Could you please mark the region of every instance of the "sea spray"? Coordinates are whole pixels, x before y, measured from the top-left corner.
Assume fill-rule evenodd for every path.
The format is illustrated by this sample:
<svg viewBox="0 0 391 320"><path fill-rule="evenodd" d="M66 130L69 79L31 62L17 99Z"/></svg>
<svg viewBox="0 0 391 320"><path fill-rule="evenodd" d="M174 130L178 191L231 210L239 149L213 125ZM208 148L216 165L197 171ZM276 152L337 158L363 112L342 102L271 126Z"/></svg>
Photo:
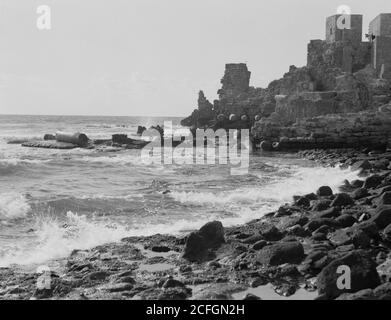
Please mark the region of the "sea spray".
<svg viewBox="0 0 391 320"><path fill-rule="evenodd" d="M17 219L25 217L31 208L25 196L15 193L0 193L0 221Z"/></svg>

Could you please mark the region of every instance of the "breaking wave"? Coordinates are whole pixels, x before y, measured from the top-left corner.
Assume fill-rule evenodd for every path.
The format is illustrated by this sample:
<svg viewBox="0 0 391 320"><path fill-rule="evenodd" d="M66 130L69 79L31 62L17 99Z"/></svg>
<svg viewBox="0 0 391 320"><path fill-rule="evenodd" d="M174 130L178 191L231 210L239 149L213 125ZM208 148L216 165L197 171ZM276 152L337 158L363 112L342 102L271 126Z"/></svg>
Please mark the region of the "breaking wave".
<svg viewBox="0 0 391 320"><path fill-rule="evenodd" d="M9 220L21 218L25 217L31 209L27 199L23 196L15 193L2 193L0 196L0 220Z"/></svg>
<svg viewBox="0 0 391 320"><path fill-rule="evenodd" d="M183 204L202 205L223 205L269 203L275 203L280 204L292 201L293 195L304 195L312 192L321 186L326 185L330 186L334 192L338 192L338 188L345 179L352 180L358 178L358 172L354 172L349 169L342 170L338 168L329 167L325 168L313 167L315 168L300 168L289 177L281 178L277 181L266 185L252 188L244 188L233 191L216 193L208 192L179 192L175 191L170 194L173 198Z"/></svg>

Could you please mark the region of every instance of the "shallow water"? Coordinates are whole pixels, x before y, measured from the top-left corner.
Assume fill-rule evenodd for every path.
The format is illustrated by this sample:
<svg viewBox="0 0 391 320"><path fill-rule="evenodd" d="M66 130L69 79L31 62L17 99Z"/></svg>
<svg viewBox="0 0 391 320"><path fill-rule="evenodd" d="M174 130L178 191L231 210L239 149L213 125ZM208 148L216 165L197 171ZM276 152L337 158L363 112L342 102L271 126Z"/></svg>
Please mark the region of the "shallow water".
<svg viewBox="0 0 391 320"><path fill-rule="evenodd" d="M13 139L30 139L60 130L73 132L82 130L91 138L110 138L113 133L126 133L133 137L139 125L163 124L164 118L145 119L130 117L54 117L32 116L0 116L0 267L16 264L23 265L42 264L49 260L65 257L75 249L86 249L102 244L119 240L124 237L162 233L178 234L198 228L207 221L218 219L226 226L243 223L261 216L292 200L292 196L312 192L321 185L330 185L335 190L344 179L355 179L357 174L336 168L321 168L310 162L285 155L271 154L251 154L248 175L232 176L228 165L167 165L159 164L147 165L142 163L139 149L108 153L82 149L66 150L56 150L25 148L17 144L6 144ZM172 119L176 128L180 119Z"/></svg>

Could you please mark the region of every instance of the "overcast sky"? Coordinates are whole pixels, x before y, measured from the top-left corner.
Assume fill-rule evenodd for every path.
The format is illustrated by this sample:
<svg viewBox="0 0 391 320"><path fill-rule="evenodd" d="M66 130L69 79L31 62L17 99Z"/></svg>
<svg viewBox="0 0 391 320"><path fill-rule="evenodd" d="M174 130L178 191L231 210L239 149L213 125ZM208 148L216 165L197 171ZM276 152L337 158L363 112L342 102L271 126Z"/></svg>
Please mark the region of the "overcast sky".
<svg viewBox="0 0 391 320"><path fill-rule="evenodd" d="M292 64L302 66L306 64L306 47L310 39L324 39L325 17L334 14L340 5L349 5L354 13L364 13L364 30L366 32L369 21L381 12L391 12L391 0L354 0L350 1L318 0L99 0L0 0L0 113L23 114L42 114L180 116L188 115L196 106L198 90L202 89L211 101L216 98L225 63L246 62L252 74L251 85L265 87L271 81L282 76ZM37 15L36 10L39 5L51 6L52 27L50 31L36 29Z"/></svg>

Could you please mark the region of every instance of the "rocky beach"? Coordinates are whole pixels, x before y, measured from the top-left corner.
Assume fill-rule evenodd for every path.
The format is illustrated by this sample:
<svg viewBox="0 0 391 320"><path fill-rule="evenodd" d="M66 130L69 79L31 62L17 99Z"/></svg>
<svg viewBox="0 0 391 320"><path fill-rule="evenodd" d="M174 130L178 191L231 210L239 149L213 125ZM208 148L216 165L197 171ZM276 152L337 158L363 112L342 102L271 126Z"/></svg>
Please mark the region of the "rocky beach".
<svg viewBox="0 0 391 320"><path fill-rule="evenodd" d="M58 261L59 271L39 274L12 268L2 268L0 273L1 299L215 299L297 299L382 300L391 298L391 286L389 280L391 261L390 229L391 225L391 151L337 149L339 150L314 150L302 151L298 155L327 165L349 167L353 170L359 170L360 179L345 182L336 194L327 186L321 186L311 194L298 194L291 202L280 207L277 211L268 213L264 217L239 226L225 227L218 221L210 221L198 230L180 237L161 234L145 237L125 237L120 242L98 246L89 250L74 250L69 257ZM337 288L338 266L348 266L351 271L351 289L341 289ZM37 288L37 283L43 275L48 276L51 284L50 288Z"/></svg>
<svg viewBox="0 0 391 320"><path fill-rule="evenodd" d="M282 78L273 81L265 88L250 86L251 73L245 63L226 63L217 98L212 103L201 89L198 94L197 108L186 118L170 117L55 116L0 115L0 300L391 300L391 13L381 13L370 21L368 34L363 34L363 15L339 13L326 18L325 40L310 40L307 49L307 65L302 67L291 65ZM157 157L158 161L143 162L145 156ZM116 84L124 92L128 87Z"/></svg>

